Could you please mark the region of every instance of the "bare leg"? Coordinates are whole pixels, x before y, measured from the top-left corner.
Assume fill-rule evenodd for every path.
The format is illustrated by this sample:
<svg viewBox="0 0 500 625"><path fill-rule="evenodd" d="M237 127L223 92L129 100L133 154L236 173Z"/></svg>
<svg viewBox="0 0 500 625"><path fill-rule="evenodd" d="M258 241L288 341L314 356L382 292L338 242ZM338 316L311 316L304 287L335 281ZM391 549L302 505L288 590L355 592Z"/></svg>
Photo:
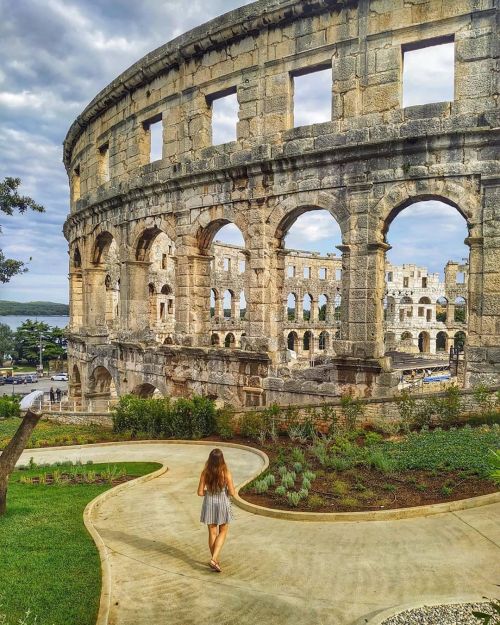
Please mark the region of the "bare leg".
<svg viewBox="0 0 500 625"><path fill-rule="evenodd" d="M208 541L210 552L213 556L214 544L218 533L218 529L217 525L208 524Z"/></svg>
<svg viewBox="0 0 500 625"><path fill-rule="evenodd" d="M212 555L213 559L217 562L228 532L229 526L228 524L223 524L219 526L219 532L215 541L213 550Z"/></svg>

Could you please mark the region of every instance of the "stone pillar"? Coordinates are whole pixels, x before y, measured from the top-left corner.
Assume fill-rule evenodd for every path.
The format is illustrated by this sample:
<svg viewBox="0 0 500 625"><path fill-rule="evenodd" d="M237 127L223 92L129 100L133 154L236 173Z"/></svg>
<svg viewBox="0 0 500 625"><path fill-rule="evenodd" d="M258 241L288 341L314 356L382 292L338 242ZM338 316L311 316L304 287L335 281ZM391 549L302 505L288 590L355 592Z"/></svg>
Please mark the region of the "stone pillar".
<svg viewBox="0 0 500 625"><path fill-rule="evenodd" d="M479 384L493 385L497 384L500 376L500 269L498 260L500 256L500 240L498 236L498 207L500 203L500 183L498 178L482 180L483 190L483 213L482 236L477 232L478 226L474 227L469 238L465 241L470 247L468 290L468 333L465 350L465 382L468 387Z"/></svg>
<svg viewBox="0 0 500 625"><path fill-rule="evenodd" d="M211 333L210 312L210 266L213 256L200 254L195 240L190 234L179 237L176 247L178 260L176 282L177 291L175 299L176 303L175 315L177 340L183 344L197 346L209 346ZM218 303L221 318L223 314L223 293L220 293Z"/></svg>
<svg viewBox="0 0 500 625"><path fill-rule="evenodd" d="M366 244L360 243L338 246L343 254L344 279L342 285L341 330L341 343L339 347L339 353L357 358L381 358L384 354L383 331L383 307L382 303L385 287L385 252L391 248L387 243L376 242Z"/></svg>
<svg viewBox="0 0 500 625"><path fill-rule="evenodd" d="M83 275L81 269L72 269L69 274L69 291L70 327L71 331L77 331L83 326L83 317L85 310L83 290Z"/></svg>
<svg viewBox="0 0 500 625"><path fill-rule="evenodd" d="M83 272L85 291L85 308L86 318L83 325L91 329L98 329L105 330L106 308L106 290L105 286L106 270L104 267L99 266L95 267L88 267Z"/></svg>
<svg viewBox="0 0 500 625"><path fill-rule="evenodd" d="M148 272L150 263L145 261L136 261L126 260L122 264L126 277L127 291L125 295L127 299L127 312L126 321L127 329L133 331L145 330L149 328L150 322L149 297L148 284Z"/></svg>

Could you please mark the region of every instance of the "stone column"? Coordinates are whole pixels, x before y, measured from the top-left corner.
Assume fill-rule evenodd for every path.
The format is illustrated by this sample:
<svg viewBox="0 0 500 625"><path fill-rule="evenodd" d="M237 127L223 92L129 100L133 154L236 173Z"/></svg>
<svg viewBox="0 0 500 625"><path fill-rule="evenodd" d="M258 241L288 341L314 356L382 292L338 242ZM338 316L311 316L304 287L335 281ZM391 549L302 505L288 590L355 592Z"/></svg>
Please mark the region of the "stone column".
<svg viewBox="0 0 500 625"><path fill-rule="evenodd" d="M69 274L70 323L70 327L71 331L77 331L83 326L83 316L85 311L83 291L83 275L81 269L72 269Z"/></svg>
<svg viewBox="0 0 500 625"><path fill-rule="evenodd" d="M127 312L126 321L127 329L133 331L145 330L149 328L150 322L148 279L149 262L143 261L127 260L122 263L122 267L126 276L126 281L127 287L125 295L127 302Z"/></svg>
<svg viewBox="0 0 500 625"><path fill-rule="evenodd" d="M199 254L198 248L195 238L189 235L184 235L179 237L176 247L178 260L176 282L176 290L175 330L178 341L185 345L200 346L209 346L211 333L210 308L210 264L214 256ZM216 315L218 307L222 318L223 310L223 293L219 293L219 298L216 302Z"/></svg>
<svg viewBox="0 0 500 625"><path fill-rule="evenodd" d="M388 244L379 242L365 244L360 243L338 246L343 254L344 279L342 285L341 330L341 342L339 346L339 351L342 355L365 359L382 357L384 353L383 330L383 307L382 303L385 287L385 252L391 248Z"/></svg>
<svg viewBox="0 0 500 625"><path fill-rule="evenodd" d="M500 269L498 260L500 256L500 240L498 236L498 207L500 203L500 181L496 178L482 180L483 190L483 212L482 233L478 232L479 226L472 227L471 236L464 241L470 246L468 290L468 333L465 350L465 381L467 386L482 384L491 386L497 384L500 376Z"/></svg>
<svg viewBox="0 0 500 625"><path fill-rule="evenodd" d="M99 329L105 331L106 305L106 290L105 286L106 270L104 267L98 266L96 267L88 267L83 271L83 275L85 288L85 311L86 317L83 324L90 329Z"/></svg>

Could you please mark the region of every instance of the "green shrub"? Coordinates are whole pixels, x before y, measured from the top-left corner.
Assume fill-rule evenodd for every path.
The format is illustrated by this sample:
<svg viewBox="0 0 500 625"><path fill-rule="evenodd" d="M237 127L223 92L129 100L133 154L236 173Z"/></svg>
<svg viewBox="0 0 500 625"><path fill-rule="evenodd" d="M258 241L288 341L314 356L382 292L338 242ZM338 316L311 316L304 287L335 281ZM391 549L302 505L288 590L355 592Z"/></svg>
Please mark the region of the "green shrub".
<svg viewBox="0 0 500 625"><path fill-rule="evenodd" d="M16 417L20 417L19 397L15 396L2 396L0 399L0 419Z"/></svg>
<svg viewBox="0 0 500 625"><path fill-rule="evenodd" d="M496 484L500 484L500 449L495 450L489 450L489 460L490 476Z"/></svg>
<svg viewBox="0 0 500 625"><path fill-rule="evenodd" d="M300 502L301 498L300 494L296 492L292 491L294 492L288 492L286 495L289 505L293 507L297 507Z"/></svg>
<svg viewBox="0 0 500 625"><path fill-rule="evenodd" d="M239 424L240 433L243 437L250 438L256 440L258 439L259 433L263 428L263 420L260 414L255 412L247 412L242 415Z"/></svg>
<svg viewBox="0 0 500 625"><path fill-rule="evenodd" d="M332 455L334 456L329 457L327 465L330 468L336 471L344 471L350 469L355 465L351 459L336 455Z"/></svg>
<svg viewBox="0 0 500 625"><path fill-rule="evenodd" d="M287 491L285 487L286 486L281 485L279 486L277 486L275 490L275 493L281 496L286 496Z"/></svg>
<svg viewBox="0 0 500 625"><path fill-rule="evenodd" d="M300 448L296 447L295 446L292 450L291 455L292 461L295 462L301 463L302 465L305 464L305 457L304 453Z"/></svg>
<svg viewBox="0 0 500 625"><path fill-rule="evenodd" d="M307 503L311 508L316 509L321 507L324 505L325 501L321 496L314 494L309 496Z"/></svg>
<svg viewBox="0 0 500 625"><path fill-rule="evenodd" d="M348 493L349 491L349 485L348 483L341 480L336 479L332 479L332 492L337 495L344 495Z"/></svg>
<svg viewBox="0 0 500 625"><path fill-rule="evenodd" d="M383 441L383 436L380 434L376 432L367 431L365 434L365 443L367 446L371 446L379 443Z"/></svg>
<svg viewBox="0 0 500 625"><path fill-rule="evenodd" d="M356 398L349 394L341 396L341 409L347 429L354 430L356 427L358 419L362 417L364 413L364 406L359 398Z"/></svg>
<svg viewBox="0 0 500 625"><path fill-rule="evenodd" d="M387 473L394 470L395 464L393 460L385 453L380 449L373 449L375 450L370 450L366 457L365 461L367 466L375 469L383 473Z"/></svg>
<svg viewBox="0 0 500 625"><path fill-rule="evenodd" d="M234 435L232 416L231 412L226 409L219 409L216 414L215 419L215 429L217 434L224 440L231 439Z"/></svg>
<svg viewBox="0 0 500 625"><path fill-rule="evenodd" d="M303 487L298 492L300 498L303 499L307 498L309 494L309 490Z"/></svg>
<svg viewBox="0 0 500 625"><path fill-rule="evenodd" d="M302 482L302 488L307 489L305 490L310 490L311 486L311 482L306 478L304 478Z"/></svg>
<svg viewBox="0 0 500 625"><path fill-rule="evenodd" d="M460 389L455 384L446 389L444 398L434 398L435 413L438 419L439 424L443 426L449 426L458 422L461 408L460 393Z"/></svg>
<svg viewBox="0 0 500 625"><path fill-rule="evenodd" d="M416 412L416 403L415 399L407 390L403 390L400 395L395 399L401 420L401 425L404 432L409 432L414 423Z"/></svg>
<svg viewBox="0 0 500 625"><path fill-rule="evenodd" d="M339 503L345 507L349 507L350 508L359 506L359 502L356 498L348 496L350 497L344 497L339 500Z"/></svg>
<svg viewBox="0 0 500 625"><path fill-rule="evenodd" d="M286 474L282 476L281 483L281 485L285 487L286 489L291 488L294 486L294 479L290 473L286 473Z"/></svg>
<svg viewBox="0 0 500 625"><path fill-rule="evenodd" d="M294 462L293 465L294 472L299 473L301 473L303 469L303 467L301 463L299 462Z"/></svg>
<svg viewBox="0 0 500 625"><path fill-rule="evenodd" d="M303 474L303 479L307 479L312 482L313 481L316 479L316 474L313 472L309 471L305 471Z"/></svg>
<svg viewBox="0 0 500 625"><path fill-rule="evenodd" d="M278 470L279 475L282 477L288 473L288 468L287 470L286 466L283 465L279 467Z"/></svg>
<svg viewBox="0 0 500 625"><path fill-rule="evenodd" d="M254 488L257 494L262 494L268 491L269 487L267 480L263 479L262 479L254 483Z"/></svg>
<svg viewBox="0 0 500 625"><path fill-rule="evenodd" d="M200 438L212 434L216 427L216 413L213 401L197 395L190 399L181 398L176 401L170 401L170 399L144 399L129 395L120 398L112 413L114 433L130 432L132 437L142 434L146 434L152 438L170 438L191 439Z"/></svg>

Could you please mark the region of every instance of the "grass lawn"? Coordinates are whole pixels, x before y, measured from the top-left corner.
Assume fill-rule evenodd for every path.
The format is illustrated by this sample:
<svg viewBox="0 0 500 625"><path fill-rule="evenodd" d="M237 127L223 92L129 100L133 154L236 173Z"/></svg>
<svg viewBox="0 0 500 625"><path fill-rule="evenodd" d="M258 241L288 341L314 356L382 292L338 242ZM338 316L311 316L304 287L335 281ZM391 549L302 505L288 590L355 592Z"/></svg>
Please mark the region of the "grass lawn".
<svg viewBox="0 0 500 625"><path fill-rule="evenodd" d="M29 609L30 615L26 622L30 625L81 625L93 625L97 616L101 587L100 561L97 549L83 523L83 511L88 502L109 488L110 484L84 484L48 485L19 483L20 478L40 475L54 471L48 467L14 471L9 485L7 514L0 518L0 624L5 625L19 625ZM111 465L125 470L128 477L137 477L154 471L161 466L155 463L115 463ZM94 464L91 469L97 472L106 469L109 465Z"/></svg>
<svg viewBox="0 0 500 625"><path fill-rule="evenodd" d="M128 433L120 434L96 425L70 425L56 423L42 420L37 425L32 434L27 447L32 448L52 446L80 444L89 444L99 442L104 442L126 440L130 440L130 436ZM15 418L0 419L0 449L4 448L15 432L21 422L19 418Z"/></svg>

